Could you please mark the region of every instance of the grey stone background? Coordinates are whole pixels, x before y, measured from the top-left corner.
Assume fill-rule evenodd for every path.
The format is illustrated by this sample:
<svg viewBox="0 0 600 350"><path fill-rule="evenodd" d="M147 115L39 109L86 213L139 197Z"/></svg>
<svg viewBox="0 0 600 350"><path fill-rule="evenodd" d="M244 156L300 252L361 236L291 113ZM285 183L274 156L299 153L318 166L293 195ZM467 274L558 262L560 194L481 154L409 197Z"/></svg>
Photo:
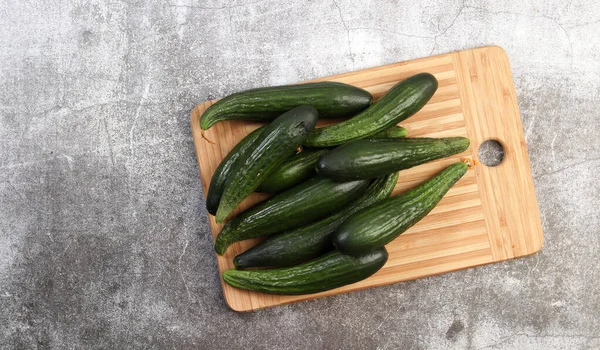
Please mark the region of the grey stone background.
<svg viewBox="0 0 600 350"><path fill-rule="evenodd" d="M600 3L586 0L558 1L379 1L335 0L331 1L107 0L50 0L30 1L0 0L0 347L4 349L91 348L214 349L413 349L569 349L600 348L600 216L599 211L600 127ZM253 87L287 83L440 53L492 44L505 47L511 61L545 233L544 250L528 258L247 314L230 312L223 299L212 248L189 124L189 112L197 102Z"/></svg>

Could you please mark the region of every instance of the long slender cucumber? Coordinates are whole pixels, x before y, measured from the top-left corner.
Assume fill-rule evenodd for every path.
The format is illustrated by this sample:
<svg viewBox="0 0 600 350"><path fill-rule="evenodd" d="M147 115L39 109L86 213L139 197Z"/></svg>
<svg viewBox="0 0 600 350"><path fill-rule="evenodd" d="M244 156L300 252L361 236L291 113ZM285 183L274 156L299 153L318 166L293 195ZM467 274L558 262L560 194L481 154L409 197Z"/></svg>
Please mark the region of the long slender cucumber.
<svg viewBox="0 0 600 350"><path fill-rule="evenodd" d="M258 204L235 217L226 224L218 235L215 242L215 249L217 253L222 255L233 242L264 236L305 225L310 222L336 212L363 194L368 187L369 181L365 180L341 183L318 176L311 179Z"/></svg>
<svg viewBox="0 0 600 350"><path fill-rule="evenodd" d="M320 158L316 165L318 173L326 177L339 181L348 181L373 178L401 170L406 169L437 159L446 157L463 152L469 147L470 142L468 138L463 137L439 138L414 138L382 139L372 140L368 139L356 140L342 145L332 150Z"/></svg>
<svg viewBox="0 0 600 350"><path fill-rule="evenodd" d="M268 270L226 270L222 276L224 281L234 287L271 294L277 294L296 295L317 293L357 282L367 278L375 273L384 266L388 258L388 254L384 247L374 251L358 257L350 256L334 251L318 258L297 266L285 268Z"/></svg>
<svg viewBox="0 0 600 350"><path fill-rule="evenodd" d="M370 105L372 98L370 93L357 87L337 82L320 82L302 84L259 88L232 94L218 101L206 110L201 117L200 124L202 130L206 130L218 122L226 120L244 120L271 121L283 113L301 105L312 105L318 112L320 118L338 118L351 116L365 109Z"/></svg>

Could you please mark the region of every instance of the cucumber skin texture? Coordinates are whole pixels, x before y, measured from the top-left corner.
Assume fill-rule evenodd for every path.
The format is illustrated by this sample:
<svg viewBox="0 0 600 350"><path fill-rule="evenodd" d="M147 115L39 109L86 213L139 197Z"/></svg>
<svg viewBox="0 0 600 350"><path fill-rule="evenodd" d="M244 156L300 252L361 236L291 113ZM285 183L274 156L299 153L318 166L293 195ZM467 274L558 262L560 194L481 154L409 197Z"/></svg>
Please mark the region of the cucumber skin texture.
<svg viewBox="0 0 600 350"><path fill-rule="evenodd" d="M467 164L460 162L451 165L432 178L413 189L399 195L380 202L356 213L346 220L333 235L333 243L336 248L345 254L354 255L361 255L384 246L393 240L428 214L439 202L447 192L467 171Z"/></svg>
<svg viewBox="0 0 600 350"><path fill-rule="evenodd" d="M321 119L347 117L358 113L367 108L372 101L372 95L367 91L354 86L336 82L319 82L314 83L258 88L232 94L218 101L206 110L201 117L200 124L202 130L206 130L219 121L243 119L269 122L285 112L301 105L310 105L317 109Z"/></svg>
<svg viewBox="0 0 600 350"><path fill-rule="evenodd" d="M402 138L406 137L408 133L407 129L404 128L400 126L395 125L374 135L369 137L371 139L387 139Z"/></svg>
<svg viewBox="0 0 600 350"><path fill-rule="evenodd" d="M385 174L406 169L437 159L443 158L463 152L468 149L470 142L468 138L462 137L453 137L449 138L412 138L368 140L368 139L356 140L337 147L319 159L316 165L317 171L320 175L339 181L349 181L379 177Z"/></svg>
<svg viewBox="0 0 600 350"><path fill-rule="evenodd" d="M315 175L316 171L315 166L320 157L327 153L330 150L324 149L304 149L303 151L289 158L285 161L270 175L261 183L257 189L258 192L275 193L288 189Z"/></svg>
<svg viewBox="0 0 600 350"><path fill-rule="evenodd" d="M317 293L357 282L367 278L375 273L384 266L388 258L388 254L384 247L358 257L349 256L336 251L331 252L316 259L294 267L268 270L226 270L222 276L224 281L234 287L271 294L297 295Z"/></svg>
<svg viewBox="0 0 600 350"><path fill-rule="evenodd" d="M293 109L283 114L266 126L258 138L251 146L251 150L236 162L231 172L231 176L227 179L215 218L218 223L222 223L233 210L250 194L259 186L263 179L267 177L303 143L310 131L314 129L318 118L318 113L312 106L304 105Z"/></svg>
<svg viewBox="0 0 600 350"><path fill-rule="evenodd" d="M364 180L340 183L320 176L316 176L293 188L279 194L245 211L227 223L218 234L215 243L215 251L221 256L233 242L264 236L294 228L336 212L364 193L368 187L369 181Z"/></svg>
<svg viewBox="0 0 600 350"><path fill-rule="evenodd" d="M438 83L435 77L428 73L421 73L408 78L392 87L381 99L353 118L333 125L315 129L309 136L304 144L310 147L329 147L339 145L356 139L367 138L395 125L419 111L430 99L437 89Z"/></svg>
<svg viewBox="0 0 600 350"><path fill-rule="evenodd" d="M206 203L207 210L210 214L215 215L217 211L223 190L227 179L230 175L235 162L246 152L250 149L253 142L259 137L265 127L263 126L253 131L241 140L227 155L221 162L215 171L212 176L207 194Z"/></svg>
<svg viewBox="0 0 600 350"><path fill-rule="evenodd" d="M313 257L321 255L333 249L331 234L350 216L360 210L389 197L398 181L398 172L374 180L365 193L346 208L339 212L315 223L276 235L242 253L234 258L234 266L238 269L243 269L255 267L283 267L296 265Z"/></svg>
<svg viewBox="0 0 600 350"><path fill-rule="evenodd" d="M307 148L298 154L294 155L281 164L279 168L271 174L268 178L263 181L257 189L258 192L262 192L271 193L280 192L302 182L315 174L316 170L315 166L320 157L325 155L331 149L311 149ZM383 139L404 138L407 134L407 130L400 126L393 126L371 137L373 139Z"/></svg>

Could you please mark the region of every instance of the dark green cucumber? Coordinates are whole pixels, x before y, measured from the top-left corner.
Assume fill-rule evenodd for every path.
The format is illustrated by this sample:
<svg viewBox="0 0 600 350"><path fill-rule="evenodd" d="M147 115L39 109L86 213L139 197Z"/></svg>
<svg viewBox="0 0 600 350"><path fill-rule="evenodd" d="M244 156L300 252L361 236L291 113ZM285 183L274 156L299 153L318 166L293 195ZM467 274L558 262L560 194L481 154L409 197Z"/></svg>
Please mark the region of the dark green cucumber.
<svg viewBox="0 0 600 350"><path fill-rule="evenodd" d="M356 257L343 254L337 251L332 252L300 265L286 268L267 270L228 270L223 273L223 280L230 285L239 288L271 294L297 295L321 292L357 282L367 278L375 273L384 266L388 258L388 254L384 247L362 256Z"/></svg>
<svg viewBox="0 0 600 350"><path fill-rule="evenodd" d="M337 249L346 254L355 255L361 255L384 246L393 240L424 217L432 210L448 191L467 171L467 164L459 162L448 167L431 179L421 184L412 190L380 202L358 212L348 218L333 235L333 242Z"/></svg>
<svg viewBox="0 0 600 350"><path fill-rule="evenodd" d="M391 127L376 134L369 137L371 139L389 139L402 138L406 137L408 133L407 129L404 128L400 126L395 125Z"/></svg>
<svg viewBox="0 0 600 350"><path fill-rule="evenodd" d="M319 115L313 106L305 105L293 109L283 114L266 126L255 142L251 146L251 150L236 162L230 175L225 184L216 215L216 221L222 223L233 210L250 194L259 186L263 179L267 177L287 158L293 154L306 138L310 131L314 129Z"/></svg>
<svg viewBox="0 0 600 350"><path fill-rule="evenodd" d="M341 211L317 222L276 235L235 257L234 264L236 268L241 269L256 267L282 267L296 265L309 259L323 254L333 249L330 236L348 217L360 210L389 197L398 181L398 172L377 179L372 183L363 195Z"/></svg>
<svg viewBox="0 0 600 350"><path fill-rule="evenodd" d="M219 121L240 119L247 120L270 121L287 111L302 105L310 105L317 109L320 118L338 118L352 116L367 108L372 100L372 96L369 92L354 86L336 82L321 82L315 83L259 88L233 94L220 100L206 110L201 117L200 124L202 130L206 130Z"/></svg>
<svg viewBox="0 0 600 350"><path fill-rule="evenodd" d="M305 142L305 146L316 147L327 147L339 145L353 140L370 137L394 125L416 113L429 101L437 89L438 85L436 78L428 73L422 73L411 77L395 85L378 101L356 116L340 123L316 129L311 133Z"/></svg>
<svg viewBox="0 0 600 350"><path fill-rule="evenodd" d="M221 162L215 171L211 179L206 199L206 206L209 213L215 215L217 211L223 190L227 179L230 175L234 165L241 155L248 151L251 147L252 143L256 140L263 131L264 127L259 127L241 140L227 155Z"/></svg>
<svg viewBox="0 0 600 350"><path fill-rule="evenodd" d="M369 184L367 180L340 183L320 176L316 176L303 183L266 200L241 213L225 225L217 236L215 243L215 249L218 254L222 255L233 242L264 236L305 225L310 222L333 213L342 208L365 192Z"/></svg>
<svg viewBox="0 0 600 350"><path fill-rule="evenodd" d="M259 192L273 193L282 191L292 187L313 176L316 172L316 164L320 157L325 155L331 149L314 149L306 148L301 152L289 158L275 171L266 179L261 183L257 190ZM393 126L371 137L373 139L385 139L402 138L407 135L407 130L400 126Z"/></svg>
<svg viewBox="0 0 600 350"><path fill-rule="evenodd" d="M324 149L304 149L299 153L292 156L285 161L270 175L261 183L257 189L258 192L265 192L269 193L280 192L286 189L290 188L315 175L315 165L321 156L327 153L330 150Z"/></svg>
<svg viewBox="0 0 600 350"><path fill-rule="evenodd" d="M431 138L414 138L382 139L372 140L368 139L356 140L342 145L332 150L318 160L316 165L317 173L340 182L373 178L397 171L410 168L425 163L429 161L446 157L463 152L469 147L470 142L468 138L461 137L435 139Z"/></svg>

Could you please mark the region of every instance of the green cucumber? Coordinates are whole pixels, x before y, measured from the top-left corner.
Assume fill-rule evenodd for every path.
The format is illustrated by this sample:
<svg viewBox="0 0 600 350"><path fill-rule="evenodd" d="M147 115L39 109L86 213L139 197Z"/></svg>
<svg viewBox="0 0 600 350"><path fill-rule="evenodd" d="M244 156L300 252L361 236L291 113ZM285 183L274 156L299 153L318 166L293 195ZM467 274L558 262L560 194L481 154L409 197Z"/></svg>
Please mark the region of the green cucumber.
<svg viewBox="0 0 600 350"><path fill-rule="evenodd" d="M236 162L230 176L226 181L216 215L216 221L221 224L233 210L250 194L259 186L263 179L267 177L287 158L293 154L306 138L310 131L314 129L318 118L318 114L315 108L307 104L293 109L283 114L266 126L260 135L251 146L251 150Z"/></svg>
<svg viewBox="0 0 600 350"><path fill-rule="evenodd" d="M256 129L241 140L227 155L221 162L213 174L210 183L206 199L206 206L209 213L215 215L217 211L223 190L227 179L231 174L234 165L241 155L248 151L251 147L252 143L257 139L262 132L265 126Z"/></svg>
<svg viewBox="0 0 600 350"><path fill-rule="evenodd" d="M218 254L222 255L232 243L239 241L268 235L305 225L310 222L333 213L341 209L364 193L368 187L369 181L365 180L341 183L318 176L303 183L266 200L243 212L225 224L215 240L215 249Z"/></svg>
<svg viewBox="0 0 600 350"><path fill-rule="evenodd" d="M348 218L333 235L333 243L337 249L344 253L357 256L382 247L393 240L428 214L439 202L447 192L467 171L468 165L459 161L448 167L434 177L411 190L399 195L382 201L358 212Z"/></svg>
<svg viewBox="0 0 600 350"><path fill-rule="evenodd" d="M313 176L316 172L315 166L320 157L325 155L331 149L317 149L305 148L305 149L289 158L280 165L278 169L273 172L270 176L261 183L257 190L259 192L273 193L282 191L292 187ZM407 130L400 126L393 126L371 137L373 139L385 139L402 138L407 135Z"/></svg>
<svg viewBox="0 0 600 350"><path fill-rule="evenodd" d="M340 123L316 129L310 134L304 144L310 147L327 147L339 145L353 140L370 137L398 123L419 111L430 99L437 89L438 83L435 77L428 73L422 73L413 76L395 85L378 101L356 116Z"/></svg>
<svg viewBox="0 0 600 350"><path fill-rule="evenodd" d="M335 214L314 223L276 235L242 253L234 258L234 264L237 269L245 269L255 267L282 267L295 265L314 257L321 255L333 249L330 236L348 217L360 210L389 197L397 183L398 173L396 172L375 180L361 197L357 199L347 207Z"/></svg>
<svg viewBox="0 0 600 350"><path fill-rule="evenodd" d="M349 256L336 251L331 252L316 259L297 266L285 268L268 270L226 270L222 276L224 281L233 287L272 294L296 295L317 293L357 282L367 278L375 273L383 267L387 261L388 254L384 247L359 257Z"/></svg>
<svg viewBox="0 0 600 350"><path fill-rule="evenodd" d="M332 150L318 160L316 165L317 171L320 175L339 181L348 181L373 178L419 165L429 161L446 157L463 152L469 147L470 142L468 138L463 137L439 138L416 138L382 139L372 140L368 139L356 140L342 145Z"/></svg>
<svg viewBox="0 0 600 350"><path fill-rule="evenodd" d="M261 183L257 189L258 192L265 192L269 193L280 192L289 188L290 188L315 175L315 165L321 156L327 153L330 150L324 149L304 149L299 153L292 156L285 161L270 175Z"/></svg>
<svg viewBox="0 0 600 350"><path fill-rule="evenodd" d="M200 124L202 130L206 130L218 122L226 120L244 120L271 121L283 113L301 105L312 105L318 112L320 118L338 118L352 116L367 108L372 100L372 96L369 92L354 86L336 82L319 82L314 83L269 87L254 89L232 94L220 100L207 109L201 117Z"/></svg>
<svg viewBox="0 0 600 350"><path fill-rule="evenodd" d="M376 134L369 137L369 139L389 139L402 138L406 137L408 133L407 129L401 126L400 126L395 125L391 127Z"/></svg>

